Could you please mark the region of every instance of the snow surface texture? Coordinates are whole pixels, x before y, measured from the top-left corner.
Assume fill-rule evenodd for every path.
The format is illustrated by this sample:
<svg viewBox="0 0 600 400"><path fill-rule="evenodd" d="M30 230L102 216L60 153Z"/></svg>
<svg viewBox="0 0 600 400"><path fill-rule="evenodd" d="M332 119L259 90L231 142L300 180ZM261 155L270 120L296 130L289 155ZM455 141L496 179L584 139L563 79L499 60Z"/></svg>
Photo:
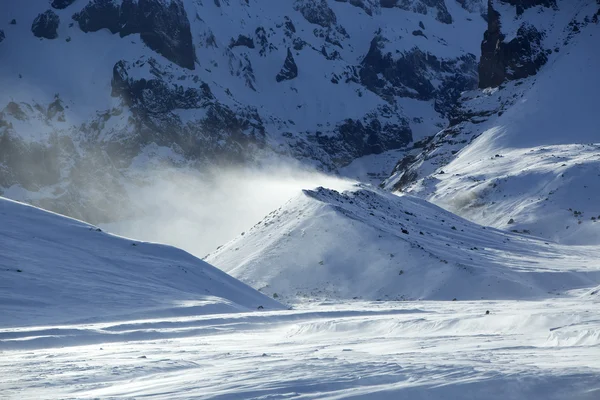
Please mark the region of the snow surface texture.
<svg viewBox="0 0 600 400"><path fill-rule="evenodd" d="M554 49L548 61L535 76L503 85L499 88L466 94L462 108L469 120L441 132L409 168L399 168L396 174L386 181L386 187L393 189L402 186L403 191L424 198L477 223L547 238L567 244L600 244L600 203L597 198L600 191L600 158L598 140L600 136L597 113L600 102L600 53L596 50L600 35L600 24L593 21L599 5L582 1L559 1L560 11L528 9L518 18L510 8L501 8L503 25L509 34L511 26L526 20L545 32L543 48ZM417 181L410 183L410 173ZM400 184L404 180L409 184Z"/></svg>
<svg viewBox="0 0 600 400"><path fill-rule="evenodd" d="M262 306L266 309L279 309L281 305L239 282L217 269L181 250L163 245L141 242L110 235L93 226L0 197L0 311L0 327L8 327L78 321L116 320L130 318L149 318L246 311Z"/></svg>
<svg viewBox="0 0 600 400"><path fill-rule="evenodd" d="M365 186L361 185L342 193L329 189L307 190L270 214L254 227L207 257L207 261L266 294L283 301L296 302L306 299L428 300L503 299L530 299L561 295L570 290L594 286L600 278L600 250L596 247L571 247L484 227L467 221L415 197L407 196L401 197Z"/></svg>
<svg viewBox="0 0 600 400"><path fill-rule="evenodd" d="M54 327L0 330L0 389L4 398L25 400L32 399L146 398L161 399L382 399L595 400L600 396L600 334L598 300L584 299L560 299L534 302L488 301L469 302L335 303L306 307L291 311L218 315Z"/></svg>

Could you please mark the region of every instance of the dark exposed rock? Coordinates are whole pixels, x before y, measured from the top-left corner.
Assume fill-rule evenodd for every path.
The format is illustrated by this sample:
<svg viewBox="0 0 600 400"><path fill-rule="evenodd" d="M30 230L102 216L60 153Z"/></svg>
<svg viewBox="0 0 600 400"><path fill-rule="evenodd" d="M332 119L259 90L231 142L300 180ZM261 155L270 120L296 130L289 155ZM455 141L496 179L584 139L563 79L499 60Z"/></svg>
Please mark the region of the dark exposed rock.
<svg viewBox="0 0 600 400"><path fill-rule="evenodd" d="M139 33L142 40L149 48L173 62L185 68L194 69L195 63L195 53L192 41L190 25L183 4L180 0L172 0L168 2L157 0L123 0L121 6L111 0L92 0L79 12L73 15L73 19L77 21L81 30L85 32L93 32L103 29L108 29L113 33L119 33L121 37L132 34Z"/></svg>
<svg viewBox="0 0 600 400"><path fill-rule="evenodd" d="M484 34L484 39L481 45L481 57L479 67L479 88L496 87L506 80L521 79L535 74L547 61L547 51L541 47L544 34L528 23L523 23L517 32L516 37L508 42L504 42L505 36L501 31L500 15L493 7L493 0L488 0L488 28Z"/></svg>
<svg viewBox="0 0 600 400"><path fill-rule="evenodd" d="M556 8L556 0L500 0L505 3L510 4L516 7L517 15L521 15L526 9L537 6L542 6L550 8Z"/></svg>
<svg viewBox="0 0 600 400"><path fill-rule="evenodd" d="M434 8L436 11L436 19L442 23L451 24L453 21L451 14L449 13L444 0L416 0L412 1L402 0L380 0L380 6L383 8L392 8L396 7L408 11L414 12L419 14L428 15L428 8Z"/></svg>
<svg viewBox="0 0 600 400"><path fill-rule="evenodd" d="M371 113L360 119L346 119L337 126L334 131L324 134L319 131L307 133L308 141L314 143L332 157L332 161L339 166L346 165L357 157L372 154L378 154L384 151L401 147L410 142L412 138L412 133L406 120L401 119L396 123L380 121L375 114ZM297 145L293 147L296 152L304 150L309 151L315 147ZM392 112L391 108L386 107L381 112Z"/></svg>
<svg viewBox="0 0 600 400"><path fill-rule="evenodd" d="M368 121L364 121L348 119L337 128L344 142L356 149L357 153L362 155L377 154L391 148L399 148L409 143L412 139L412 133L407 123L402 125L390 124L382 124L378 119L374 118Z"/></svg>
<svg viewBox="0 0 600 400"><path fill-rule="evenodd" d="M286 80L291 80L297 77L298 73L298 68L293 57L292 51L288 47L287 55L282 68L276 77L276 81L279 82Z"/></svg>
<svg viewBox="0 0 600 400"><path fill-rule="evenodd" d="M270 52L277 49L273 44L269 42L268 36L264 28L265 27L258 27L255 31L255 36L256 40L255 42L259 48L259 54L262 56L266 56L268 51Z"/></svg>
<svg viewBox="0 0 600 400"><path fill-rule="evenodd" d="M52 7L56 9L64 9L68 7L74 3L76 1L74 0L52 0L51 4L51 8Z"/></svg>
<svg viewBox="0 0 600 400"><path fill-rule="evenodd" d="M200 108L206 106L208 102L214 101L214 97L206 83L200 84L198 88L192 87L175 86L164 81L158 76L154 79L141 79L137 80L129 77L129 68L131 68L131 64L122 60L115 64L113 68L112 89L112 95L123 98L126 104L132 108L146 113L155 114L166 113L176 109L185 109ZM151 59L148 62L156 68L156 61Z"/></svg>
<svg viewBox="0 0 600 400"><path fill-rule="evenodd" d="M16 19L11 19L10 23L8 24L12 25L16 25L17 22Z"/></svg>
<svg viewBox="0 0 600 400"><path fill-rule="evenodd" d="M384 8L391 8L395 7L398 2L398 0L380 0L380 6Z"/></svg>
<svg viewBox="0 0 600 400"><path fill-rule="evenodd" d="M248 151L248 147L263 147L265 134L260 117L255 110L245 109L233 110L217 101L206 83L197 82L188 87L171 83L161 78L166 74L155 61L150 60L155 79L136 79L129 73L144 66L141 61L134 65L121 60L113 67L112 94L121 98L130 108L133 114L135 135L128 134L127 141L132 150L129 160L145 145L152 143L162 146L176 146L185 156L195 160L208 160L225 163L239 163L252 156L252 152ZM183 123L174 111L180 109L203 109L198 118Z"/></svg>
<svg viewBox="0 0 600 400"><path fill-rule="evenodd" d="M255 48L254 42L253 39L243 35L239 35L237 39L235 40L232 39L230 43L229 48L231 48L239 46L244 46L252 49Z"/></svg>
<svg viewBox="0 0 600 400"><path fill-rule="evenodd" d="M288 16L285 16L285 32L286 36L290 37L293 36L294 33L296 33L296 29L295 26L291 20Z"/></svg>
<svg viewBox="0 0 600 400"><path fill-rule="evenodd" d="M413 36L421 36L427 38L427 37L423 32L422 30L414 30L412 33Z"/></svg>
<svg viewBox="0 0 600 400"><path fill-rule="evenodd" d="M372 41L369 51L361 63L360 78L361 83L370 90L385 99L389 99L395 96L415 98L421 100L431 100L436 98L436 109L446 111L456 100L462 91L475 88L477 84L476 71L477 64L475 55L468 54L456 59L446 60L424 52L417 48L412 49L399 55L393 55L389 52L383 54L385 39L377 35ZM442 82L438 89L431 82L433 75Z"/></svg>
<svg viewBox="0 0 600 400"><path fill-rule="evenodd" d="M308 22L319 25L326 28L336 24L337 20L335 13L328 5L326 0L295 0L294 9L300 12Z"/></svg>
<svg viewBox="0 0 600 400"><path fill-rule="evenodd" d="M373 9L371 4L363 0L334 0L338 2L348 3L352 5L353 6L363 9L367 15L372 15L373 13Z"/></svg>
<svg viewBox="0 0 600 400"><path fill-rule="evenodd" d="M79 12L73 15L73 19L77 21L81 30L84 32L95 32L101 29L107 29L114 34L120 32L120 8L119 4L110 0L92 0Z"/></svg>
<svg viewBox="0 0 600 400"><path fill-rule="evenodd" d="M57 30L60 22L59 16L51 10L48 10L43 13L39 14L35 19L32 24L31 30L33 34L37 37L49 39L56 39L58 36Z"/></svg>
<svg viewBox="0 0 600 400"><path fill-rule="evenodd" d="M0 30L0 44L5 38L5 34L3 30Z"/></svg>

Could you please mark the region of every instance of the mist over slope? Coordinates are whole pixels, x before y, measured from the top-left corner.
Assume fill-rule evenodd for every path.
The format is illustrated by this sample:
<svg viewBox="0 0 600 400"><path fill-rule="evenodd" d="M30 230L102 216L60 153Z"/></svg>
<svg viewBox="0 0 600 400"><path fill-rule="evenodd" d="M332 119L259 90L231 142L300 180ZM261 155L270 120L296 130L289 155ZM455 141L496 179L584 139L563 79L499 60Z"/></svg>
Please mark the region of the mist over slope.
<svg viewBox="0 0 600 400"><path fill-rule="evenodd" d="M535 37L535 45L518 60L503 59L501 55L486 54L488 64L495 64L500 76L480 75L480 84L488 88L464 94L455 125L439 133L421 149L416 150L397 165L395 172L386 182L387 189L400 190L427 199L447 209L478 223L548 238L570 244L600 244L600 210L598 201L600 168L599 133L597 119L597 106L600 102L600 57L596 46L600 38L600 5L595 1L557 1L555 7L532 7L518 13L516 8L497 1L493 3L498 32L490 25L487 38L496 35L501 44L499 48L514 46L520 36ZM520 66L516 71L510 62ZM481 47L485 54L486 41Z"/></svg>
<svg viewBox="0 0 600 400"><path fill-rule="evenodd" d="M269 2L254 0L205 1L195 0L83 0L52 5L46 0L30 0L27 4L5 1L1 6L4 38L0 43L0 87L0 193L94 223L113 221L130 217L128 184L143 185L145 176L131 172L155 165L206 171L209 166L254 165L274 155L333 172L360 156L401 148L444 127L461 91L477 87L477 51L485 26L483 1L435 1L413 0L400 2L301 0Z"/></svg>
<svg viewBox="0 0 600 400"><path fill-rule="evenodd" d="M164 243L179 247L198 257L203 257L242 232L249 229L266 215L305 189L313 189L319 186L325 186L341 190L352 186L351 181L284 164L279 164L262 168L230 168L212 169L202 174L190 169L161 169L148 174L153 178L144 186L140 187L133 185L127 187L129 197L138 199L129 217L112 223L100 224L102 228L113 233L142 240Z"/></svg>
<svg viewBox="0 0 600 400"><path fill-rule="evenodd" d="M0 197L1 222L0 227L0 278L2 289L0 296L0 327L88 321L114 320L130 318L149 318L235 312L254 310L259 306L269 309L280 309L281 305L232 278L221 271L183 251L169 246L141 242L110 235L90 225Z"/></svg>
<svg viewBox="0 0 600 400"><path fill-rule="evenodd" d="M366 186L360 185L342 192L324 188L306 190L269 215L251 229L208 256L206 260L246 283L275 298L293 302L309 299L426 300L532 299L565 294L570 290L595 286L600 278L599 250L595 247L569 247L485 227L466 221L427 202L411 196L398 196Z"/></svg>

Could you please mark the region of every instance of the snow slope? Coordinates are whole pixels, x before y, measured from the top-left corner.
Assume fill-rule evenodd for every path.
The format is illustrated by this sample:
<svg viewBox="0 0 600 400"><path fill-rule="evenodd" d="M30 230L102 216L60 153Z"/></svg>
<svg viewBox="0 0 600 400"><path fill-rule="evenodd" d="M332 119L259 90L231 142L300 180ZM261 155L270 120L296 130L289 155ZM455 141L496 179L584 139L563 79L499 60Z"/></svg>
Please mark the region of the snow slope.
<svg viewBox="0 0 600 400"><path fill-rule="evenodd" d="M600 224L595 223L600 217L600 179L599 130L597 120L598 105L600 101L600 54L596 50L600 35L600 23L592 22L599 5L583 1L563 2L559 3L560 12L527 10L515 23L530 21L545 28L544 47L554 49L547 62L536 75L519 81L508 82L499 87L465 95L463 109L469 120L440 133L438 138L408 169L400 168L385 184L390 189L398 188L398 183L412 172L417 181L404 186L402 190L430 201L475 222L503 229L524 232L568 244L600 244ZM514 16L503 15L503 26L508 24Z"/></svg>
<svg viewBox="0 0 600 400"><path fill-rule="evenodd" d="M531 237L504 232L474 224L415 197L407 196L400 197L362 184L342 193L329 189L307 190L270 214L251 229L208 256L205 260L268 295L291 302L317 298L334 299L362 298L371 300L434 299L438 300L467 299L528 299L559 295L576 288L589 288L598 284L600 277L599 249L595 247L571 247L548 242Z"/></svg>
<svg viewBox="0 0 600 400"><path fill-rule="evenodd" d="M599 303L574 298L541 301L412 302L342 303L314 305L296 310L123 322L119 324L98 324L52 327L52 341L40 339L46 332L33 329L0 329L0 392L7 399L80 399L103 398L204 399L406 399L439 400L457 399L520 400L596 400L600 393Z"/></svg>
<svg viewBox="0 0 600 400"><path fill-rule="evenodd" d="M280 309L281 305L230 277L221 271L178 249L162 245L135 241L107 234L93 226L0 197L0 327L53 323L72 321L154 317L247 311L262 306L267 309Z"/></svg>

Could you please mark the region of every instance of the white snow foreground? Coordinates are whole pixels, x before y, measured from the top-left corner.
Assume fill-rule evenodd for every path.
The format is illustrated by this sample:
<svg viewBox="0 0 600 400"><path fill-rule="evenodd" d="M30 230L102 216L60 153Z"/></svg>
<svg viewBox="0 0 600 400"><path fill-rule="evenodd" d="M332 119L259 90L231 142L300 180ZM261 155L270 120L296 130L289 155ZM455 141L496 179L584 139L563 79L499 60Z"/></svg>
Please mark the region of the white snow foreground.
<svg viewBox="0 0 600 400"><path fill-rule="evenodd" d="M91 321L170 316L177 316L246 311L262 306L266 309L278 309L282 306L204 262L181 250L167 246L136 241L109 235L90 225L0 197L0 328L81 320Z"/></svg>
<svg viewBox="0 0 600 400"><path fill-rule="evenodd" d="M215 260L239 258L247 268L231 269L271 282L266 291L279 290L283 296L329 278L330 286L317 286L316 295L346 296L355 291L365 297L405 294L430 298L460 297L545 298L532 301L351 301L303 304L294 310L282 310L279 304L186 253L170 247L128 240L103 233L89 225L7 200L0 200L0 274L0 398L13 399L151 398L156 399L490 399L596 400L600 394L600 323L597 248L562 246L474 225L416 198L400 197L360 185L352 191L341 193L326 189L305 192L216 254ZM264 312L231 312L245 311L260 304L266 308Z"/></svg>
<svg viewBox="0 0 600 400"><path fill-rule="evenodd" d="M115 324L78 325L43 331L29 330L0 330L0 391L6 399L120 399L124 398L181 399L376 399L597 400L600 396L600 351L598 303L571 299L555 299L546 301L458 302L389 302L316 305L299 310L231 314L188 318L171 318ZM53 334L58 347L35 348L26 338ZM84 346L70 346L75 338L94 336L97 342ZM134 340L129 338L151 335L152 340ZM196 334L180 338L191 330Z"/></svg>
<svg viewBox="0 0 600 400"><path fill-rule="evenodd" d="M425 299L429 300L532 299L563 295L570 290L595 287L600 279L600 248L590 246L571 247L481 226L460 218L425 201L411 196L400 197L365 185L358 185L353 189L342 192L323 188L305 191L268 216L251 229L208 256L206 260L246 283L279 300L293 303L308 299L345 299L388 300Z"/></svg>

